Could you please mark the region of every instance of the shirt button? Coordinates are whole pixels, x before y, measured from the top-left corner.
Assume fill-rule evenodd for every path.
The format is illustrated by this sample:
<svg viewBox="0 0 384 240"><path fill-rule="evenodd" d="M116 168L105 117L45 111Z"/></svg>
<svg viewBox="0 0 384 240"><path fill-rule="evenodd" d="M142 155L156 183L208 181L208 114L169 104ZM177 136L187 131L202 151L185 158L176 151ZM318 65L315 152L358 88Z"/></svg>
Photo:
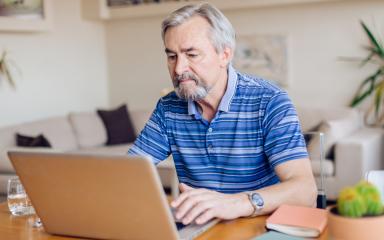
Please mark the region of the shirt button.
<svg viewBox="0 0 384 240"><path fill-rule="evenodd" d="M208 150L209 148L210 150L213 148L212 144L209 144L208 146Z"/></svg>
<svg viewBox="0 0 384 240"><path fill-rule="evenodd" d="M208 132L210 133L214 130L212 128L208 128Z"/></svg>

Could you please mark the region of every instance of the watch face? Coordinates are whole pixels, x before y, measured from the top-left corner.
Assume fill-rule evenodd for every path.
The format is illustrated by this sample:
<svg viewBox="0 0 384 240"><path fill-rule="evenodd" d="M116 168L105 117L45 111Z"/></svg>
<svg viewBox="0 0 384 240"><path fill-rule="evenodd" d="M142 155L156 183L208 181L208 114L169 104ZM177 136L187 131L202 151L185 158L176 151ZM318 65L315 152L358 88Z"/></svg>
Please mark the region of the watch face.
<svg viewBox="0 0 384 240"><path fill-rule="evenodd" d="M264 202L261 196L257 193L253 193L252 196L252 200L257 206L262 207L264 204Z"/></svg>

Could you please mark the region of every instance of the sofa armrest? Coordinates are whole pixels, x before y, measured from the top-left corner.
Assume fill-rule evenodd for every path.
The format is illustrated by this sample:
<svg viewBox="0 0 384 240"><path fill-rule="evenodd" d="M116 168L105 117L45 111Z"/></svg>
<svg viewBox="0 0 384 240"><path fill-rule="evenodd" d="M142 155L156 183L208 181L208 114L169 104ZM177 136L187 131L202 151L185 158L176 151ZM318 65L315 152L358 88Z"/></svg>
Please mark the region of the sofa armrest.
<svg viewBox="0 0 384 240"><path fill-rule="evenodd" d="M7 150L5 149L0 149L0 174L7 173L13 173L15 172L11 163L7 155Z"/></svg>
<svg viewBox="0 0 384 240"><path fill-rule="evenodd" d="M339 185L340 186L353 185L363 178L367 171L381 168L383 164L383 148L384 144L383 137L383 131L378 128L362 128L346 138L338 142L335 146L335 176Z"/></svg>
<svg viewBox="0 0 384 240"><path fill-rule="evenodd" d="M9 179L17 176L13 173L1 173L0 176L0 197L1 195L6 196L7 194L7 187L8 179Z"/></svg>
<svg viewBox="0 0 384 240"><path fill-rule="evenodd" d="M32 151L41 152L48 152L59 153L63 152L63 151L56 149L49 148L43 147L32 147L34 148L26 147L20 147L14 146L16 147L12 147L5 149L0 149L0 174L12 174L16 173L9 158L8 157L8 151L23 151L34 152Z"/></svg>

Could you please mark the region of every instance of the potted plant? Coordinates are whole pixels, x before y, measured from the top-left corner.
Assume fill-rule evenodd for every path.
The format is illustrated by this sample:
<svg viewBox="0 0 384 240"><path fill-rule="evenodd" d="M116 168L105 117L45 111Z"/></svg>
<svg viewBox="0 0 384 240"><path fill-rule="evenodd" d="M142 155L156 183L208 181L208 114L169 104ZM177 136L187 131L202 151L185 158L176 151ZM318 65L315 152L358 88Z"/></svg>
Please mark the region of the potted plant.
<svg viewBox="0 0 384 240"><path fill-rule="evenodd" d="M384 44L383 40L380 41L378 37L373 34L372 32L362 20L361 22L360 22L370 42L370 45L366 47L367 52L367 57L361 60L361 66L364 66L368 63L372 64L376 66L376 70L362 82L357 91L350 104L351 107L355 107L366 99L374 93L373 100L365 115L365 121L368 125L375 126L384 126L384 111L383 107L384 93Z"/></svg>
<svg viewBox="0 0 384 240"><path fill-rule="evenodd" d="M331 208L329 212L328 219L329 233L332 239L338 240L339 239L357 240L366 239L382 239L384 235L384 217L383 212L384 210L379 191L374 185L366 181L362 181L353 187L346 187L341 191L337 200L337 205Z"/></svg>

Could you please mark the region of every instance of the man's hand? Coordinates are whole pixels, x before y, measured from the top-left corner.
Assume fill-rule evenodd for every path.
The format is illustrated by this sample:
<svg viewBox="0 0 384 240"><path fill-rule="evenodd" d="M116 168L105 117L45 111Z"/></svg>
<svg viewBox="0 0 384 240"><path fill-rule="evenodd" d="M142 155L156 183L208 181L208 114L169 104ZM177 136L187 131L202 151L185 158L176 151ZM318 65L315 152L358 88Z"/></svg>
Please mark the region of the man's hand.
<svg viewBox="0 0 384 240"><path fill-rule="evenodd" d="M203 224L214 218L224 219L228 220L251 215L253 212L253 207L249 201L247 194L243 193L233 194L225 194L202 188L196 189L188 186L182 183L180 186L181 193L179 197L171 203L172 207L177 209L176 214L176 218L182 221L183 224L188 224L194 221L198 224Z"/></svg>

